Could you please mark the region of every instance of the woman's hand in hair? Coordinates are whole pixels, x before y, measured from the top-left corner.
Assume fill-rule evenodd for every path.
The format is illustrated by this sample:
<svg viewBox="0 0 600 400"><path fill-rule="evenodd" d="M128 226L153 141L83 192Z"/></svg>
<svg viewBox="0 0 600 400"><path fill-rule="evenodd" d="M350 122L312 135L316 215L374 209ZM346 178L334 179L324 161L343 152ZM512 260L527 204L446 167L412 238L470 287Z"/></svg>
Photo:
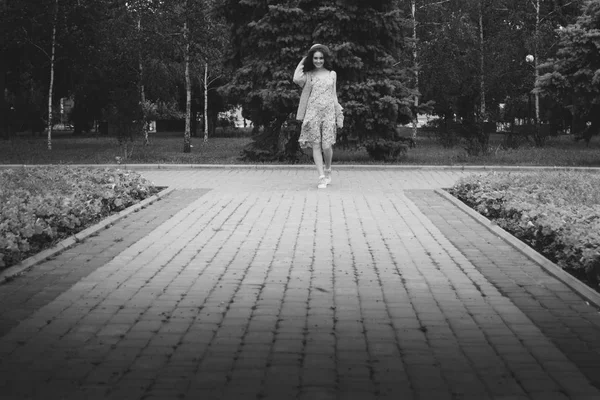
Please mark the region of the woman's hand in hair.
<svg viewBox="0 0 600 400"><path fill-rule="evenodd" d="M295 72L294 73L293 82L297 84L301 87L303 87L306 82L306 77L304 73L304 63L306 59L304 56L296 68Z"/></svg>

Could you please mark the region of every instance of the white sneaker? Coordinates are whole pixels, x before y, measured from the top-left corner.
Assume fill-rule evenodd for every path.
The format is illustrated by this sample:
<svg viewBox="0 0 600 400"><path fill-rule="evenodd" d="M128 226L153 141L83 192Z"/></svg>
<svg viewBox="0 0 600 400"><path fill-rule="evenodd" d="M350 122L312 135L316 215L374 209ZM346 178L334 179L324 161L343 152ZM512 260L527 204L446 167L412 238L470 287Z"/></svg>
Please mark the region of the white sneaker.
<svg viewBox="0 0 600 400"><path fill-rule="evenodd" d="M323 189L327 187L327 183L326 179L324 175L323 175L319 177L319 181L318 186L319 189Z"/></svg>
<svg viewBox="0 0 600 400"><path fill-rule="evenodd" d="M325 180L327 185L331 184L332 179L331 176L332 173L331 168L330 169L326 169L324 170L325 176Z"/></svg>

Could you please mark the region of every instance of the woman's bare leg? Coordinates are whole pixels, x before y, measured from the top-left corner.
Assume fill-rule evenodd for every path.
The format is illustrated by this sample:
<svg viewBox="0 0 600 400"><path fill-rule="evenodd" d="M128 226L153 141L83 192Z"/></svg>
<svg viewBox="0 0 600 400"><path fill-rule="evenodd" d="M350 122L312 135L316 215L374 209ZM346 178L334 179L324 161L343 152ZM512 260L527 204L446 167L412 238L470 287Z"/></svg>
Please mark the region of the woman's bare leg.
<svg viewBox="0 0 600 400"><path fill-rule="evenodd" d="M320 143L313 143L312 146L313 155L313 159L317 168L319 175L319 177L324 176L323 163L323 158L322 151Z"/></svg>
<svg viewBox="0 0 600 400"><path fill-rule="evenodd" d="M325 170L329 170L331 169L333 153L333 150L331 146L330 146L326 148L323 148L324 162L324 166Z"/></svg>

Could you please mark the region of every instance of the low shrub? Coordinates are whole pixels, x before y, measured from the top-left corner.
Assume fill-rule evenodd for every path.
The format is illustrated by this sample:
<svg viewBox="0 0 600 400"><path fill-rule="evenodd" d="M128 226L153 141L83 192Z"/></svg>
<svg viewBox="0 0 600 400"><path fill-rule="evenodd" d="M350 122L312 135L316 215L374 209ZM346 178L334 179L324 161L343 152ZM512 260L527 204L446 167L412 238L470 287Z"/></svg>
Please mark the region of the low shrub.
<svg viewBox="0 0 600 400"><path fill-rule="evenodd" d="M24 258L84 229L100 219L126 208L158 192L158 188L135 172L112 169L93 169L61 167L43 167L0 170L0 268L8 267L17 263Z"/></svg>
<svg viewBox="0 0 600 400"><path fill-rule="evenodd" d="M401 141L397 141L380 138L363 141L363 145L371 159L378 161L394 161L398 160L403 156L407 154L408 149L408 145Z"/></svg>
<svg viewBox="0 0 600 400"><path fill-rule="evenodd" d="M491 173L471 176L463 178L452 187L449 192L483 215L494 221L501 227L561 267L596 288L600 273L600 175L594 174L562 171L557 172L523 173Z"/></svg>

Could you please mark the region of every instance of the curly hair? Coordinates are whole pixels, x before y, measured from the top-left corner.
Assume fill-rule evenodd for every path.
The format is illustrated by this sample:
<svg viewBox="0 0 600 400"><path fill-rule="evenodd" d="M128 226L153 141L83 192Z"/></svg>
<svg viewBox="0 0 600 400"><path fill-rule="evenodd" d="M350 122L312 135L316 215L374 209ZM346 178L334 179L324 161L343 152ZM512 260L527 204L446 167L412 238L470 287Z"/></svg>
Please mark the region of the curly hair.
<svg viewBox="0 0 600 400"><path fill-rule="evenodd" d="M331 54L328 48L323 45L318 44L313 46L312 46L308 53L304 62L304 71L307 72L315 69L313 62L313 57L316 52L322 52L324 59L324 63L323 67L327 69L332 69L330 68L331 60Z"/></svg>

